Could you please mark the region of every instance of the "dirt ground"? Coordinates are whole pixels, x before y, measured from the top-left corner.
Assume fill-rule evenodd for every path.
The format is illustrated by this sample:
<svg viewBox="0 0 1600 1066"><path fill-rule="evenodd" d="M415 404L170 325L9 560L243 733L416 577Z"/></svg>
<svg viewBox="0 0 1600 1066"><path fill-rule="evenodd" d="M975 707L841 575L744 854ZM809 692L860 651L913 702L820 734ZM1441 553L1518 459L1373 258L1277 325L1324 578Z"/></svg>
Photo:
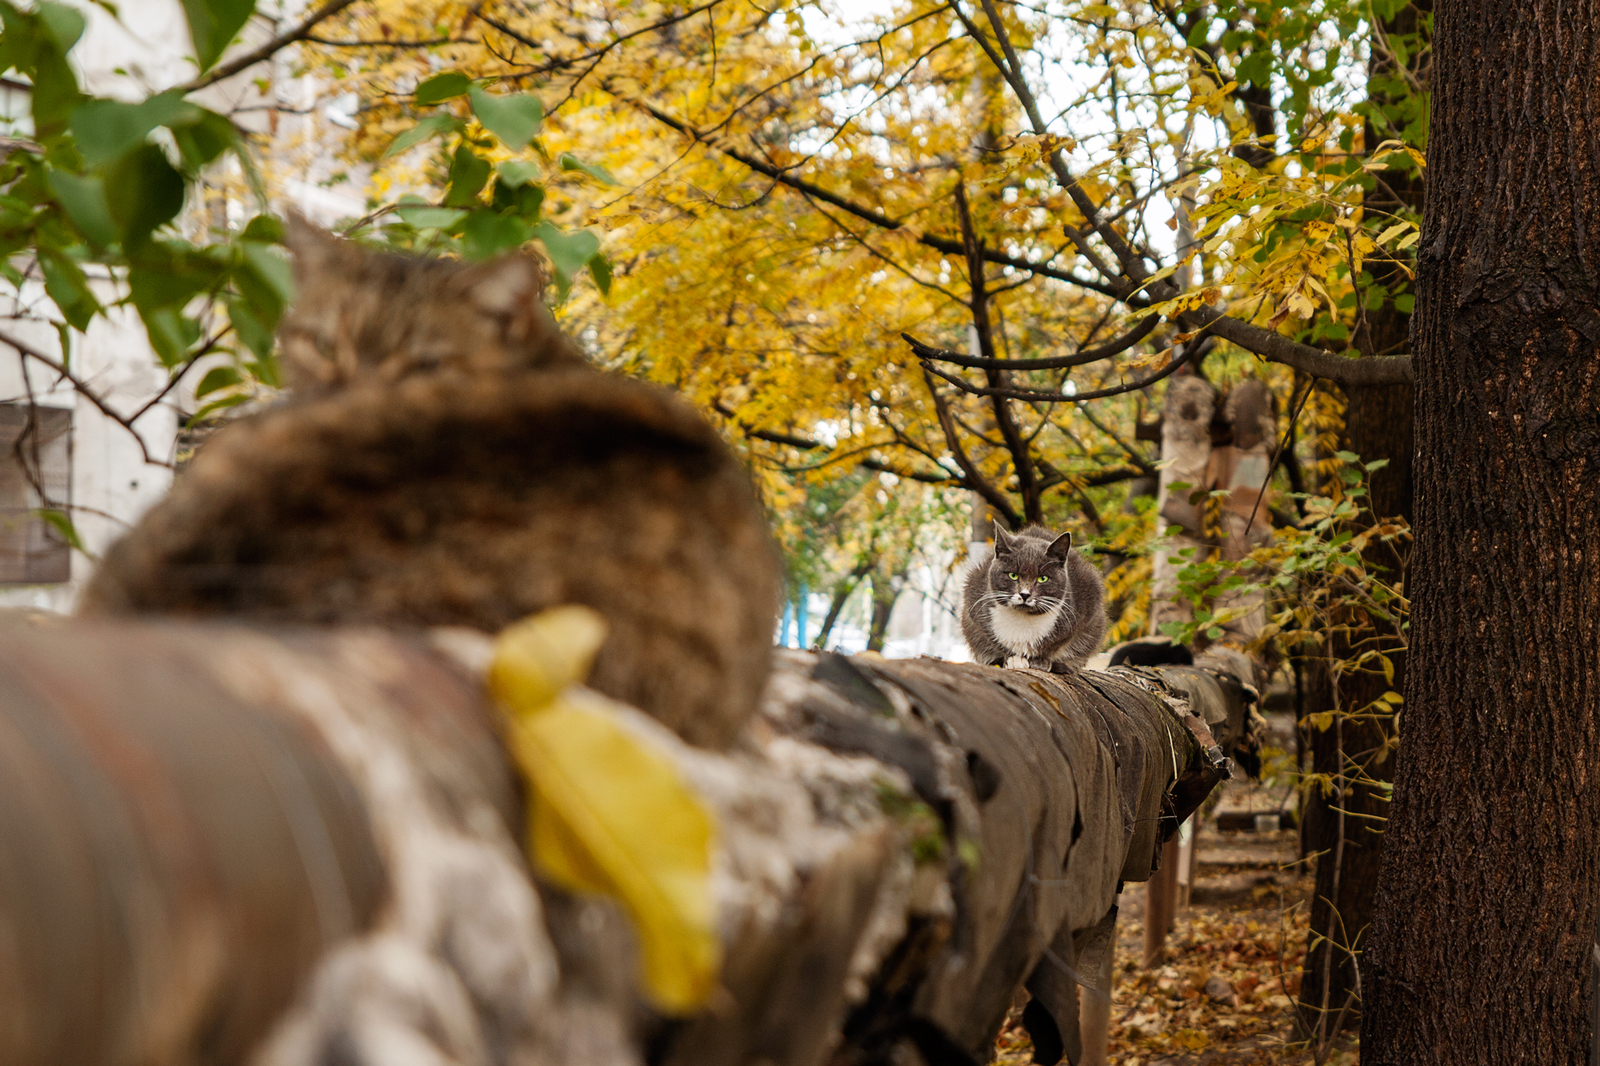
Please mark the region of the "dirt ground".
<svg viewBox="0 0 1600 1066"><path fill-rule="evenodd" d="M1194 879L1187 907L1180 901L1164 964L1150 970L1142 968L1144 885L1129 885L1120 902L1109 1062L1118 1066L1287 1066L1317 1061L1296 1030L1291 1005L1299 985L1312 880L1308 867L1299 863L1296 831L1222 833L1215 828L1214 810L1199 832ZM1286 785L1276 785L1231 781L1223 786L1219 810L1276 811L1289 799ZM1020 1003L996 1042L996 1062L1005 1066L1032 1062L1032 1045L1020 1022ZM1347 1066L1357 1061L1352 1037L1320 1057L1327 1066Z"/></svg>

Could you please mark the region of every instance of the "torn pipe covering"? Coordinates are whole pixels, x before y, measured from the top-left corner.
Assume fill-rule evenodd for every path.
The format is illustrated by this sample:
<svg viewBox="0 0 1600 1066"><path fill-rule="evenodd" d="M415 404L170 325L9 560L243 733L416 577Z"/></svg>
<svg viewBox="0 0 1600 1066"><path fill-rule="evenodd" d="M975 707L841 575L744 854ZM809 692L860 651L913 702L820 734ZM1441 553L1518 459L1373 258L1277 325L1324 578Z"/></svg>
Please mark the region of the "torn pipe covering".
<svg viewBox="0 0 1600 1066"><path fill-rule="evenodd" d="M1026 983L1037 1005L1026 1019L1041 1051L1078 1056L1077 984L1104 995L1114 926L1114 903L1123 882L1149 879L1164 839L1228 771L1205 724L1160 685L1089 672L1073 677L940 662L823 656L812 673L839 697L829 709L805 706L797 732L816 744L862 753L904 770L953 835L948 871L956 912L940 943L920 945L920 974L907 975L905 952L892 954L843 1030L851 1061L882 1061L895 1041L908 1038L931 1061L985 1061L1018 987ZM976 811L975 823L964 825L961 810Z"/></svg>

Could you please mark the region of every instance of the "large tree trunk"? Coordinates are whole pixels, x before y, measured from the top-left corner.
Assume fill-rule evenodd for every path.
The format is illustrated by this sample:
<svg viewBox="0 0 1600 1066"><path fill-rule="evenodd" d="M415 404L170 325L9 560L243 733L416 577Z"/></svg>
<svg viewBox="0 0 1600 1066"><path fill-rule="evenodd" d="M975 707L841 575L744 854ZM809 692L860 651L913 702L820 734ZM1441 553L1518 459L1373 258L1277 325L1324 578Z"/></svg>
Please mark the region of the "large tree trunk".
<svg viewBox="0 0 1600 1066"><path fill-rule="evenodd" d="M1435 28L1434 97L1426 219L1420 245L1416 331L1417 480L1411 657L1402 747L1368 963L1362 1058L1370 1064L1582 1063L1587 1059L1592 951L1600 883L1600 714L1600 568L1595 557L1600 466L1600 297L1600 87L1593 61L1600 48L1600 3L1527 0L1514 4L1440 3Z"/></svg>
<svg viewBox="0 0 1600 1066"><path fill-rule="evenodd" d="M1227 658L1173 671L1116 671L1073 678L937 662L783 653L758 717L732 755L692 748L634 710L600 701L586 704L670 761L717 822L716 929L723 951L722 985L706 1013L668 1021L644 1006L630 921L605 897L575 898L529 877L517 784L482 689L486 639L460 630L410 638L368 629L268 630L231 625L121 624L0 630L0 1060L5 1066L391 1063L723 1066L983 1062L1019 987L1032 991L1026 1019L1044 1063L1077 1051L1077 980L1105 994L1118 888L1148 878L1161 841L1226 772L1207 722L1226 743L1244 727L1243 691Z"/></svg>

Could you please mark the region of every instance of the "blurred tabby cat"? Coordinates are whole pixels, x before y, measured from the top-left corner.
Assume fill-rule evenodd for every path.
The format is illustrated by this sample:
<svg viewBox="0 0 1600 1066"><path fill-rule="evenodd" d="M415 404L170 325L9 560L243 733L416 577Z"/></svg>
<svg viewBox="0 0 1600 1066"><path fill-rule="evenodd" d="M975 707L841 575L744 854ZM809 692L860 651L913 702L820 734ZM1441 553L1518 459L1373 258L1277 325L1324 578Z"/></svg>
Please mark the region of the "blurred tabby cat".
<svg viewBox="0 0 1600 1066"><path fill-rule="evenodd" d="M519 255L476 265L368 251L292 219L289 238L299 296L279 331L293 400L232 424L208 443L166 498L108 553L86 591L82 611L89 614L164 613L223 615L281 622L465 625L491 631L554 604L583 603L605 615L611 630L589 681L595 688L649 712L693 743L719 748L731 743L753 710L769 670L780 574L765 520L743 467L710 426L685 402L656 387L591 369L541 302L543 275L536 261Z"/></svg>

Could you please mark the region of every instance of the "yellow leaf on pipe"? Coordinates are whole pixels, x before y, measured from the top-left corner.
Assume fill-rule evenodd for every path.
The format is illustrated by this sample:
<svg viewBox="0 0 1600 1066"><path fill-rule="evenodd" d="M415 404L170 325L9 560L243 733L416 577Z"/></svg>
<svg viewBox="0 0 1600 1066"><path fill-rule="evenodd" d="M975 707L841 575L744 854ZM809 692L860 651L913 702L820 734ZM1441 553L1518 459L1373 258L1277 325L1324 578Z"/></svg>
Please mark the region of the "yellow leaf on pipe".
<svg viewBox="0 0 1600 1066"><path fill-rule="evenodd" d="M606 622L595 610L578 605L569 605L551 609L513 624L498 635L488 678L490 691L502 705L524 714L552 701L562 690L587 678L595 656L606 637Z"/></svg>
<svg viewBox="0 0 1600 1066"><path fill-rule="evenodd" d="M683 782L672 762L618 722L609 700L571 685L585 670L604 637L604 622L587 609L560 608L511 627L500 638L490 672L491 687L508 712L507 736L511 752L529 786L528 852L541 872L565 889L614 897L627 909L637 931L646 995L664 1013L688 1013L703 1004L716 986L720 960L709 880L715 827L712 816Z"/></svg>

